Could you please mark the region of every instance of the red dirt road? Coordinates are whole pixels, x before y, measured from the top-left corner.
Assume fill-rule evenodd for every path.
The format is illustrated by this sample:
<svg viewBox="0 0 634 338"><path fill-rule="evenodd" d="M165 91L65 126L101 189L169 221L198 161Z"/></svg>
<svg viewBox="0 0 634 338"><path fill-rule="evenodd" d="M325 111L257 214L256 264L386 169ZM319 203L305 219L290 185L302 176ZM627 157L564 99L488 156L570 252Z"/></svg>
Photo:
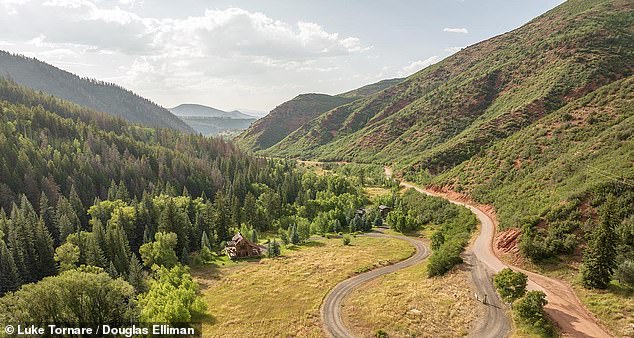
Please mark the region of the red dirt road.
<svg viewBox="0 0 634 338"><path fill-rule="evenodd" d="M444 194L421 188L411 183L401 182L404 186L415 189L423 193L444 198L453 203L467 207L476 215L481 223L481 232L473 245L473 251L477 258L496 273L507 266L528 275L529 279L528 286L529 290L539 290L546 293L548 302L545 308L548 315L554 320L561 330L562 335L570 337L613 337L599 325L596 319L582 304L572 289L567 283L516 267L502 262L493 250L493 241L496 229L495 215L476 205L448 196ZM392 174L386 168L386 173Z"/></svg>

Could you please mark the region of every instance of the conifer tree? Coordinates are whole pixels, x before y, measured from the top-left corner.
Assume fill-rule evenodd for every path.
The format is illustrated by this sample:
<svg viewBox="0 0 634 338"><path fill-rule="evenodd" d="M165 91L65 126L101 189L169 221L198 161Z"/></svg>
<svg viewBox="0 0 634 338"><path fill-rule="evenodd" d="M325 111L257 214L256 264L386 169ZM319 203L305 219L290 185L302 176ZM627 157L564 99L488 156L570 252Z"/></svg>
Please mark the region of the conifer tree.
<svg viewBox="0 0 634 338"><path fill-rule="evenodd" d="M69 202L75 214L78 218L80 224L82 228L87 222L87 214L83 204L75 188L75 185L73 184L70 189L68 202Z"/></svg>
<svg viewBox="0 0 634 338"><path fill-rule="evenodd" d="M1 237L0 240L0 296L8 292L17 290L21 283L17 268L14 259L5 242Z"/></svg>
<svg viewBox="0 0 634 338"><path fill-rule="evenodd" d="M297 226L298 225L294 224L290 227L289 232L289 239L291 243L296 245L299 244L300 240L299 234L297 228Z"/></svg>
<svg viewBox="0 0 634 338"><path fill-rule="evenodd" d="M616 266L616 258L617 254L616 247L618 239L615 229L618 223L614 195L609 195L606 202L602 208L600 223L593 233L583 257L582 276L582 282L585 288L590 288L605 289L609 284Z"/></svg>
<svg viewBox="0 0 634 338"><path fill-rule="evenodd" d="M35 250L37 257L37 264L36 268L37 272L37 281L47 276L53 275L56 271L55 266L53 241L44 224L44 221L41 219L35 223Z"/></svg>
<svg viewBox="0 0 634 338"><path fill-rule="evenodd" d="M257 224L257 208L255 196L249 191L246 195L242 212L243 216L243 221L247 226L255 228Z"/></svg>
<svg viewBox="0 0 634 338"><path fill-rule="evenodd" d="M182 252L184 248L188 247L189 243L189 237L191 224L186 213L178 208L173 198L168 198L165 206L160 216L158 227L158 232L172 232L176 234L178 242L177 243L176 252Z"/></svg>
<svg viewBox="0 0 634 338"><path fill-rule="evenodd" d="M219 241L226 241L232 239L229 230L230 220L228 216L228 212L224 193L219 191L216 196L214 202L214 224L216 228L216 235Z"/></svg>
<svg viewBox="0 0 634 338"><path fill-rule="evenodd" d="M56 213L57 224L59 229L59 237L60 243L64 242L67 236L72 233L79 231L81 227L80 225L80 221L75 211L68 200L65 197L61 196L58 202Z"/></svg>
<svg viewBox="0 0 634 338"><path fill-rule="evenodd" d="M118 187L114 179L111 179L111 180L107 195L108 199L108 200L113 201L117 199Z"/></svg>
<svg viewBox="0 0 634 338"><path fill-rule="evenodd" d="M125 233L121 226L115 223L109 223L106 232L106 250L108 258L113 265L119 275L126 275L129 271L130 253L128 241Z"/></svg>
<svg viewBox="0 0 634 338"><path fill-rule="evenodd" d="M50 205L48 198L43 191L40 198L40 216L42 219L53 240L54 246L58 246L61 244L59 240L59 234L58 229L55 223L55 218L54 209Z"/></svg>
<svg viewBox="0 0 634 338"><path fill-rule="evenodd" d="M145 274L141 263L136 254L132 254L130 259L129 268L129 272L126 279L135 289L136 292L140 294L147 290L147 285L145 279Z"/></svg>
<svg viewBox="0 0 634 338"><path fill-rule="evenodd" d="M107 265L107 261L104 252L102 248L98 243L97 237L94 233L90 233L90 236L87 237L86 249L85 258L85 263L88 265L100 267L105 268ZM100 230L103 231L103 229Z"/></svg>
<svg viewBox="0 0 634 338"><path fill-rule="evenodd" d="M187 249L187 247L183 247L180 257L180 262L184 265L188 265L189 263L189 252Z"/></svg>

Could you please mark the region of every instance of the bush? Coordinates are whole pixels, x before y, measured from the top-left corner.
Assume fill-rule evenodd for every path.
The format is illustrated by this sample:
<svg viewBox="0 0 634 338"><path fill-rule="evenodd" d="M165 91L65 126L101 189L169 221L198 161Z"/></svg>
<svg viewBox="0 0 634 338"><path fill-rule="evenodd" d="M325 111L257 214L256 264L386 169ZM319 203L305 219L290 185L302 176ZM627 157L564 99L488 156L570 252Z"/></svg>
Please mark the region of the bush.
<svg viewBox="0 0 634 338"><path fill-rule="evenodd" d="M440 249L440 248L445 241L445 238L442 232L443 231L437 231L435 232L434 232L431 238L431 247L433 251Z"/></svg>
<svg viewBox="0 0 634 338"><path fill-rule="evenodd" d="M390 336L384 330L381 329L377 330L373 337L380 338L387 338Z"/></svg>
<svg viewBox="0 0 634 338"><path fill-rule="evenodd" d="M525 296L516 301L513 307L514 311L521 320L533 326L548 326L549 324L544 311L544 307L547 303L546 296L542 291L528 291Z"/></svg>
<svg viewBox="0 0 634 338"><path fill-rule="evenodd" d="M498 292L506 302L513 302L526 294L527 279L527 275L521 272L515 272L509 268L505 268L494 276L494 284Z"/></svg>
<svg viewBox="0 0 634 338"><path fill-rule="evenodd" d="M69 270L61 273L57 276L47 277L36 283L26 284L19 290L13 293L9 293L0 299L0 321L6 323L84 324L83 325L128 323L137 320L138 310L134 301L135 291L132 285L120 278L114 279L100 268L83 266L75 270Z"/></svg>
<svg viewBox="0 0 634 338"><path fill-rule="evenodd" d="M139 295L138 299L138 303L141 307L140 319L145 322L176 323L190 322L193 314L202 314L207 310L206 305L202 299L198 294L198 286L189 272L189 268L178 265L170 269L161 266L156 272L156 277L150 284L150 288L147 293Z"/></svg>
<svg viewBox="0 0 634 338"><path fill-rule="evenodd" d="M350 245L351 241L351 237L348 235L344 235L342 239L344 247L345 246L346 246Z"/></svg>
<svg viewBox="0 0 634 338"><path fill-rule="evenodd" d="M439 250L433 252L429 259L427 269L428 277L440 276L451 270L454 266L463 262L463 261L460 255L463 250L464 245L463 241L457 240L453 240L443 244Z"/></svg>

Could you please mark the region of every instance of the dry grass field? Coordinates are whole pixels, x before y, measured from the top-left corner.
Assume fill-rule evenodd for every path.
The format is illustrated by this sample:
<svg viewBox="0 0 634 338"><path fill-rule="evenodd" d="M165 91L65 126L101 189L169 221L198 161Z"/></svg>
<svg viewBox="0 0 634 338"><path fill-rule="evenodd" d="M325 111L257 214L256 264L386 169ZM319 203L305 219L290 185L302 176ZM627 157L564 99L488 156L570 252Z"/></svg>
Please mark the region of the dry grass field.
<svg viewBox="0 0 634 338"><path fill-rule="evenodd" d="M429 279L426 275L426 264L411 267L398 272L380 277L352 293L346 300L343 311L344 319L359 337L374 337L378 330L382 330L392 337L456 337L466 335L477 316L478 307L473 297L469 283L468 271L455 270L442 277Z"/></svg>
<svg viewBox="0 0 634 338"><path fill-rule="evenodd" d="M194 269L193 274L201 286L204 298L209 308L209 314L203 324L204 337L323 337L319 312L320 304L327 293L339 282L359 272L368 270L375 266L384 265L407 258L414 253L414 248L402 240L379 238L355 237L350 246L342 246L342 239L321 239L300 247L283 251L282 257L222 265L211 265Z"/></svg>

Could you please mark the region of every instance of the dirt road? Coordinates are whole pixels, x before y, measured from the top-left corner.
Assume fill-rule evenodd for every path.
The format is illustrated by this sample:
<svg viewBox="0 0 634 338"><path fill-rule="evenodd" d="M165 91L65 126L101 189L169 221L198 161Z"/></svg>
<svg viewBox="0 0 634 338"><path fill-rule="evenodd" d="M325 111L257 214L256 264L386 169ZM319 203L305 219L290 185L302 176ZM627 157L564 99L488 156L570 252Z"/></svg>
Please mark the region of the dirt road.
<svg viewBox="0 0 634 338"><path fill-rule="evenodd" d="M325 332L331 337L340 338L354 337L354 335L348 330L343 321L341 315L341 307L344 299L355 289L367 282L380 276L420 263L429 255L429 251L425 245L418 239L412 237L388 235L376 232L367 234L365 236L395 238L407 241L413 245L416 249L415 254L409 258L405 260L392 265L380 268L363 273L343 281L336 285L325 298L320 309L321 317Z"/></svg>
<svg viewBox="0 0 634 338"><path fill-rule="evenodd" d="M492 247L493 240L495 236L494 216L490 215L474 205L468 204L434 192L426 190L407 182L401 182L404 186L413 188L420 192L444 198L456 204L469 208L478 218L481 223L481 231L473 246L473 252L476 258L495 273L506 267L510 267L523 272L529 276L528 289L533 290L538 290L546 292L548 303L545 309L549 316L556 322L564 336L577 337L612 337L609 333L600 326L597 321L584 307L570 286L561 281L503 263L495 254ZM386 175L391 176L391 171L386 167Z"/></svg>

